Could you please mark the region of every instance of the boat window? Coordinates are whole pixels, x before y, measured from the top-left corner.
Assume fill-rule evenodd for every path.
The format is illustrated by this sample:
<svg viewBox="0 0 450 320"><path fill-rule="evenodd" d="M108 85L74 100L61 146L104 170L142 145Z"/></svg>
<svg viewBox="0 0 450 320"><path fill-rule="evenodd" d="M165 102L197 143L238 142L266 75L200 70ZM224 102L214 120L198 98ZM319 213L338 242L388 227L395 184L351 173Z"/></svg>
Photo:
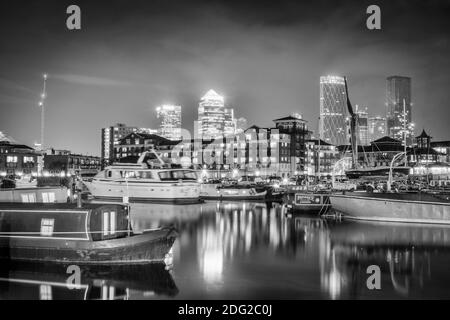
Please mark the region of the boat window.
<svg viewBox="0 0 450 320"><path fill-rule="evenodd" d="M103 236L112 235L116 233L117 218L117 215L115 211L110 211L112 212L103 212Z"/></svg>
<svg viewBox="0 0 450 320"><path fill-rule="evenodd" d="M35 203L36 201L36 197L34 193L30 193L28 194L21 194L22 203Z"/></svg>
<svg viewBox="0 0 450 320"><path fill-rule="evenodd" d="M56 201L55 197L55 193L53 192L43 192L42 195L44 204L45 203L55 203Z"/></svg>
<svg viewBox="0 0 450 320"><path fill-rule="evenodd" d="M137 173L137 177L141 179L153 179L153 176L151 171L138 171Z"/></svg>
<svg viewBox="0 0 450 320"><path fill-rule="evenodd" d="M159 176L162 181L180 180L197 181L197 175L195 171L183 170L179 170L175 171L164 171L159 173Z"/></svg>
<svg viewBox="0 0 450 320"><path fill-rule="evenodd" d="M53 235L54 225L54 219L41 219L41 236L51 236Z"/></svg>
<svg viewBox="0 0 450 320"><path fill-rule="evenodd" d="M112 176L112 171L108 170L107 173L106 177L109 178L113 177Z"/></svg>

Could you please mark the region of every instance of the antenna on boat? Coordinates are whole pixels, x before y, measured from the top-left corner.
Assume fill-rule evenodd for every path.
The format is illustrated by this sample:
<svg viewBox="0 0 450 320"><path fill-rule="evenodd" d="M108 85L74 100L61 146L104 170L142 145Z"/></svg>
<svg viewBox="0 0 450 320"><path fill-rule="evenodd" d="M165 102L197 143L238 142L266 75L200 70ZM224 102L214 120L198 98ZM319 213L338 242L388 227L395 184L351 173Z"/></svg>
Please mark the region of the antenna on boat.
<svg viewBox="0 0 450 320"><path fill-rule="evenodd" d="M156 159L158 159L159 162L162 168L165 164L166 164L162 158L160 156L155 150L153 147L150 151L146 151L142 153L142 154L136 163L141 164L145 163L145 159L149 153L155 155Z"/></svg>

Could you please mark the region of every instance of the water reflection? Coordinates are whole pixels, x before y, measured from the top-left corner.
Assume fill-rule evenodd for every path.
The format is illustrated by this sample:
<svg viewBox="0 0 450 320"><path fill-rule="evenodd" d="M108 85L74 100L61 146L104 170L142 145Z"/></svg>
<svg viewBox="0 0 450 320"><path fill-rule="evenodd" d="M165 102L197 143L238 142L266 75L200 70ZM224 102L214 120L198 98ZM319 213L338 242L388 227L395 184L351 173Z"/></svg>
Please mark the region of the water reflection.
<svg viewBox="0 0 450 320"><path fill-rule="evenodd" d="M156 204L132 204L132 225L134 230L151 229L170 225L176 227L180 234L173 247L173 270L169 271L157 265L113 268L83 269L83 284L75 290L68 290L65 282L67 275L64 269L41 268L3 265L0 276L0 298L63 299L215 299L288 299L317 298L321 299L430 298L449 298L450 275L447 270L450 260L450 227L336 221L321 219L315 216L286 216L277 204L241 202L207 202L202 204L183 206ZM366 286L368 275L366 271L369 265L378 265L381 270L382 289L371 291Z"/></svg>
<svg viewBox="0 0 450 320"><path fill-rule="evenodd" d="M70 277L72 273L67 272L68 266L57 264L40 264L19 262L3 261L0 268L0 299L53 300L121 300L133 298L136 294L150 296L171 297L176 296L178 290L169 271L164 264L155 264L128 266L80 266L80 283L74 282Z"/></svg>

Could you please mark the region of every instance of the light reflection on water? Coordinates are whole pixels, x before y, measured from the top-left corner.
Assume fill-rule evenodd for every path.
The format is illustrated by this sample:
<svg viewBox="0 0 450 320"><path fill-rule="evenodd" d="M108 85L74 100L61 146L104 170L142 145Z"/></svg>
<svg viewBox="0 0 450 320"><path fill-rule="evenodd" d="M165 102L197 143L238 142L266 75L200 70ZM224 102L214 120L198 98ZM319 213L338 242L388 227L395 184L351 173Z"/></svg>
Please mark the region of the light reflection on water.
<svg viewBox="0 0 450 320"><path fill-rule="evenodd" d="M0 298L61 299L114 299L287 299L318 298L322 299L431 298L449 298L450 275L448 271L450 260L450 228L442 226L427 226L354 222L340 222L308 216L287 217L277 204L230 202L207 202L203 204L182 206L155 204L132 204L132 223L134 231L174 225L180 233L173 249L173 267L170 271L159 265L134 267L84 268L82 280L83 287L70 291L63 285L67 276L63 269L23 267L11 264L8 268L3 267L0 276ZM381 268L381 291L372 291L366 288L367 267L375 264ZM25 284L7 280L25 279L34 280Z"/></svg>

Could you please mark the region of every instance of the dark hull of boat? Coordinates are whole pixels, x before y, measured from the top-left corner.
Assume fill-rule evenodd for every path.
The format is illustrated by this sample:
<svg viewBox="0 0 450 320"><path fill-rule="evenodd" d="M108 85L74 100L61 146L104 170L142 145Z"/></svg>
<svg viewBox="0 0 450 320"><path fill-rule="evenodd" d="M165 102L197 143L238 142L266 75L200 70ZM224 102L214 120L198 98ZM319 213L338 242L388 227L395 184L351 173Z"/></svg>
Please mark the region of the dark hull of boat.
<svg viewBox="0 0 450 320"><path fill-rule="evenodd" d="M212 200L231 201L240 201L238 200L245 201L261 201L266 200L266 195L256 196L252 196L248 195L250 196L201 196L202 199L207 200Z"/></svg>
<svg viewBox="0 0 450 320"><path fill-rule="evenodd" d="M147 198L135 198L131 197L130 199L129 197L129 202L136 203L146 203L169 204L178 204L182 205L189 204L196 204L201 203L204 201L202 199L198 198L191 198L173 199L169 199ZM94 200L105 201L112 201L116 202L121 203L123 202L123 198L119 197L93 197Z"/></svg>
<svg viewBox="0 0 450 320"><path fill-rule="evenodd" d="M419 194L372 193L348 193L341 195L335 194L330 196L332 207L338 212L342 213L345 218L375 221L418 223L445 224L450 224L450 200L427 194Z"/></svg>
<svg viewBox="0 0 450 320"><path fill-rule="evenodd" d="M389 168L372 168L374 169L366 170L350 170L345 172L346 176L350 179L357 179L361 177L383 176L388 176L389 174ZM393 174L396 175L398 174L403 175L408 175L410 171L410 167L394 167L393 170Z"/></svg>
<svg viewBox="0 0 450 320"><path fill-rule="evenodd" d="M0 255L1 259L44 262L87 264L133 264L155 262L163 261L170 250L176 238L176 232L172 229L161 229L142 233L123 238L99 241L79 240L41 239L35 237L29 238L22 238L6 237L0 238Z"/></svg>

